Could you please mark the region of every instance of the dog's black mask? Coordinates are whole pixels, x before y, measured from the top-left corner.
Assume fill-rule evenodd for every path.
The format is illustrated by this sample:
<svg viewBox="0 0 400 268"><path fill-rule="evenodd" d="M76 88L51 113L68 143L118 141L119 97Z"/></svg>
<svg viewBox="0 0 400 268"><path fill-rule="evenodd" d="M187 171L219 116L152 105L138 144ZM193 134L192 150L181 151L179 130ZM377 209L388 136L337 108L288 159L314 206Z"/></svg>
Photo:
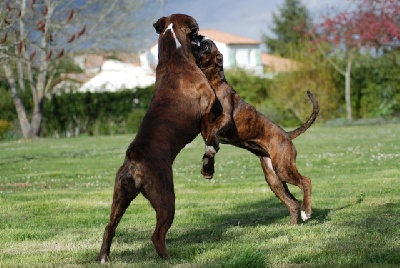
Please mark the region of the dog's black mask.
<svg viewBox="0 0 400 268"><path fill-rule="evenodd" d="M200 64L201 56L204 54L209 54L211 53L212 45L211 40L206 38L204 37L206 36L198 35L197 36L197 44L192 46L193 53L195 57L197 64Z"/></svg>

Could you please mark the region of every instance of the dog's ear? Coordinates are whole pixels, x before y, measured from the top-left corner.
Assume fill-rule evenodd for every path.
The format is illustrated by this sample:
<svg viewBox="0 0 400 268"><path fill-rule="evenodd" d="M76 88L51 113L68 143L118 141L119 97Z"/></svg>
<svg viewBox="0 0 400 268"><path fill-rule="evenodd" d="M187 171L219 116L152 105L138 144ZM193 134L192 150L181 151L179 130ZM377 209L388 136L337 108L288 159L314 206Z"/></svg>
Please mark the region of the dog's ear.
<svg viewBox="0 0 400 268"><path fill-rule="evenodd" d="M219 67L223 67L223 55L219 52L218 52L215 57L215 64Z"/></svg>
<svg viewBox="0 0 400 268"><path fill-rule="evenodd" d="M154 23L153 26L155 29L157 34L161 34L164 31L167 18L165 17L161 17L163 18L158 19L157 22Z"/></svg>

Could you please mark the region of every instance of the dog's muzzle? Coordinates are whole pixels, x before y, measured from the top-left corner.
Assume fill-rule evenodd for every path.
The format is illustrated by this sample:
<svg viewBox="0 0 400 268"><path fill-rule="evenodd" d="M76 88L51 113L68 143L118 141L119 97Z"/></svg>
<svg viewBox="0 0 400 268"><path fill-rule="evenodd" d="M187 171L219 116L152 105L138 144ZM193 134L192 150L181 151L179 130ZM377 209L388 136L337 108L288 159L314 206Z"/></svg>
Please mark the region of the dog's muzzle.
<svg viewBox="0 0 400 268"><path fill-rule="evenodd" d="M200 53L208 54L211 53L212 47L212 45L211 40L204 37L204 38L200 43Z"/></svg>
<svg viewBox="0 0 400 268"><path fill-rule="evenodd" d="M192 48L193 53L196 59L197 64L200 64L201 62L202 56L206 54L210 54L212 49L212 41L208 38L204 36L200 35L198 35L196 39L198 40L191 43L193 43Z"/></svg>
<svg viewBox="0 0 400 268"><path fill-rule="evenodd" d="M192 45L196 53L202 53L207 52L206 49L209 53L211 50L211 44L206 40L210 40L206 37L201 35L197 35L193 38L192 43Z"/></svg>

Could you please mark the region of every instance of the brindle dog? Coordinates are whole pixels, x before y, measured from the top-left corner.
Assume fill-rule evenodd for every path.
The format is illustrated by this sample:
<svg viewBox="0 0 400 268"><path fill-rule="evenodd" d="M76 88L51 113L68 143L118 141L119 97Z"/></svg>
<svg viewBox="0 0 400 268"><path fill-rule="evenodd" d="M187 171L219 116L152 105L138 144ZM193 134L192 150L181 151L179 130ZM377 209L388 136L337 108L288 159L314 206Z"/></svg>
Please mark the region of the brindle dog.
<svg viewBox="0 0 400 268"><path fill-rule="evenodd" d="M291 194L286 183L294 184L302 190L303 198L301 216L304 221L310 218L312 212L311 203L311 183L310 179L300 174L296 166L296 150L292 140L307 130L315 120L319 112L319 104L311 92L306 91L313 105L313 110L308 120L302 126L288 133L244 101L226 81L223 69L223 58L214 42L199 36L202 40L200 45L192 48L199 66L208 79L217 96L223 108L223 114L215 120L214 127L218 127L217 134L221 142L233 145L247 150L260 157L262 168L267 182L274 193L288 208L290 212L290 224L297 224L300 210L300 202ZM203 164L202 173L206 178L211 179L214 172L214 155L218 149L206 146L206 152L203 158ZM209 134L203 130L202 135L205 140L210 139ZM204 120L203 125L209 125L210 121Z"/></svg>
<svg viewBox="0 0 400 268"><path fill-rule="evenodd" d="M156 227L151 239L159 256L165 259L169 257L165 241L166 234L173 222L175 210L175 200L172 164L177 155L185 145L192 141L201 132L201 121L210 111L215 101L215 94L209 84L207 79L197 65L192 52L192 42L197 42L198 25L195 19L187 15L179 14L175 14L160 18L153 26L159 35L158 44L158 64L156 70L156 79L154 95L136 136L127 149L124 161L116 174L110 220L104 231L103 241L98 259L102 264L109 261L110 248L117 226L130 203L141 193L149 200L156 213Z"/></svg>

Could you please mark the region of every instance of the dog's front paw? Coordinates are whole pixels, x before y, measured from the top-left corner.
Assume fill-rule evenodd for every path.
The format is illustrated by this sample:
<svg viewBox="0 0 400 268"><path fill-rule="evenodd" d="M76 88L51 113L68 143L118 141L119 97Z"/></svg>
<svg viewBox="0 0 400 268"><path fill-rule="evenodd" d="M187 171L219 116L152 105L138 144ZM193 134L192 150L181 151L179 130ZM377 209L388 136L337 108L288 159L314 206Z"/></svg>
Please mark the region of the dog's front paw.
<svg viewBox="0 0 400 268"><path fill-rule="evenodd" d="M201 170L201 174L207 179L212 179L214 172L214 158L210 158L206 155L204 155L203 158L203 165Z"/></svg>
<svg viewBox="0 0 400 268"><path fill-rule="evenodd" d="M209 174L202 169L201 172L205 179L211 180L213 178L213 174Z"/></svg>
<svg viewBox="0 0 400 268"><path fill-rule="evenodd" d="M219 149L214 148L214 146L210 146L206 145L205 152L206 155L211 158L214 157L218 150Z"/></svg>

